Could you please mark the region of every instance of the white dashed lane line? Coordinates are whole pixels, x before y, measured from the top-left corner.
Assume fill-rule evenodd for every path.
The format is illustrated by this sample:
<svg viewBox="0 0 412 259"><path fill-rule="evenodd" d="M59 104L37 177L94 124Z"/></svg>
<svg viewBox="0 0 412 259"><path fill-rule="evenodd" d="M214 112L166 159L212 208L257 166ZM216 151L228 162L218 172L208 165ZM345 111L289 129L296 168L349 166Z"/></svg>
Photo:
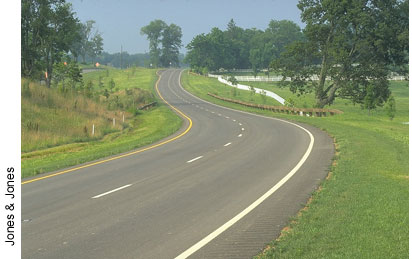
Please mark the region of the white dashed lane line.
<svg viewBox="0 0 412 259"><path fill-rule="evenodd" d="M242 137L244 135L240 134L239 133L238 137Z"/></svg>
<svg viewBox="0 0 412 259"><path fill-rule="evenodd" d="M188 161L187 162L187 163L191 163L199 159L203 158L203 156L198 156L200 157L197 157Z"/></svg>
<svg viewBox="0 0 412 259"><path fill-rule="evenodd" d="M91 198L95 199L98 198L100 198L101 197L109 194L120 190L131 186L133 184L127 184L129 185L125 185L121 187L117 188L107 192L97 195Z"/></svg>
<svg viewBox="0 0 412 259"><path fill-rule="evenodd" d="M232 144L231 143L231 142L228 143L224 145L226 147Z"/></svg>

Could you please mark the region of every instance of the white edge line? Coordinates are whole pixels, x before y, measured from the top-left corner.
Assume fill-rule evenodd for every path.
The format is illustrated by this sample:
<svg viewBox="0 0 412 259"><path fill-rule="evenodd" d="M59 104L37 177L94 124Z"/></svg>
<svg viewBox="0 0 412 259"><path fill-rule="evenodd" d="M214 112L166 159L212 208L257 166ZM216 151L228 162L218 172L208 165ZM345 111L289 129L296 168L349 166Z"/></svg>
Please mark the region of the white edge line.
<svg viewBox="0 0 412 259"><path fill-rule="evenodd" d="M307 130L301 127L303 129L309 134L310 138L310 142L309 146L307 150L301 159L295 167L273 187L254 202L245 209L224 224L220 227L198 242L188 249L175 258L180 259L186 258L191 255L211 241L233 225L245 216L259 205L274 193L290 179L300 168L304 163L309 156L312 150L314 142L314 138L312 134Z"/></svg>
<svg viewBox="0 0 412 259"><path fill-rule="evenodd" d="M308 130L301 126L297 124L287 121L280 119L269 117L259 115L247 112L240 111L225 107L214 104L203 100L187 91L180 85L183 91L196 98L203 101L218 107L230 110L247 114L259 117L281 121L295 126L303 130L308 134L310 138L310 142L308 148L303 156L296 166L284 177L274 186L268 191L259 198L245 209L220 227L176 257L174 259L183 259L188 257L204 246L226 230L240 220L274 193L296 173L308 158L313 148L314 142L314 137Z"/></svg>
<svg viewBox="0 0 412 259"><path fill-rule="evenodd" d="M202 158L204 157L202 156L198 156L200 157L197 157L186 162L189 163L190 163Z"/></svg>
<svg viewBox="0 0 412 259"><path fill-rule="evenodd" d="M231 142L228 143L224 145L226 147L232 144L231 143Z"/></svg>
<svg viewBox="0 0 412 259"><path fill-rule="evenodd" d="M120 190L131 186L133 184L129 184L124 186L123 186L112 190L101 194L99 195L97 195L91 198L94 198L92 199L99 198L106 195Z"/></svg>

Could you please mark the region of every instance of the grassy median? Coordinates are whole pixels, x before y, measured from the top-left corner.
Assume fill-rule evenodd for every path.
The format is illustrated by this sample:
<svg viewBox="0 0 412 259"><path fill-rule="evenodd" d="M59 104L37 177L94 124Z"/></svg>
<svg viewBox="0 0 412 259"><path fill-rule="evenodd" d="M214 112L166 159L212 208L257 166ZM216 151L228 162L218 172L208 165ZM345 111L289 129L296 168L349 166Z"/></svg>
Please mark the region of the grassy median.
<svg viewBox="0 0 412 259"><path fill-rule="evenodd" d="M157 77L155 70L139 68L132 68L125 70L110 69L83 74L85 85L92 85L91 89L84 93L78 91L74 94L56 89L49 89L34 83L22 79L22 178L56 170L131 150L153 143L174 133L181 127L182 120L156 97L154 87ZM158 105L147 110L138 111L125 108L132 99L137 102L129 104L135 107L156 100ZM95 134L91 135L93 124L95 125ZM109 97L103 97L104 93L109 93ZM110 82L115 81L114 87ZM90 93L93 97L87 96ZM115 121L113 126L113 117Z"/></svg>
<svg viewBox="0 0 412 259"><path fill-rule="evenodd" d="M267 98L257 97L247 91L238 90L238 95L233 95L231 88L220 83L215 79L189 74L185 72L182 76L182 82L185 89L206 100L229 107L270 116L307 123L322 129L329 133L336 140L336 156L329 175L298 215L294 216L280 236L275 240L260 254L255 258L407 258L409 254L409 211L408 207L409 187L409 142L408 127L405 123L409 121L409 93L408 82L391 82L391 90L395 98L397 111L394 119L390 121L383 108L379 108L370 115L358 105L354 105L340 98L330 108L343 110L344 114L320 118L295 116L264 111L218 100L206 94L210 92L233 99L259 103L268 103ZM297 105L306 105L311 107L312 96L298 97L274 84L249 82L245 84L273 91L286 99L291 98L296 100Z"/></svg>

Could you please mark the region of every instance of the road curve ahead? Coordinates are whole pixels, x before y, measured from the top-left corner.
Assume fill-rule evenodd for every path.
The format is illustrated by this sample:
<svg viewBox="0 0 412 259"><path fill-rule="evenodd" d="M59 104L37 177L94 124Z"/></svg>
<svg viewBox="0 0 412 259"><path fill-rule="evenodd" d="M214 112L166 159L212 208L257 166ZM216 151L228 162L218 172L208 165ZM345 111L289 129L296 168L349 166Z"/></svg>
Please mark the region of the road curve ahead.
<svg viewBox="0 0 412 259"><path fill-rule="evenodd" d="M333 155L333 142L326 134L315 128L226 109L200 100L182 89L180 83L181 70L171 69L163 72L157 87L164 100L187 116L191 122L185 117L182 129L170 138L174 140L145 151L22 185L22 258L29 258L196 258L249 258L261 251L267 243L277 236L290 217L296 214L325 175Z"/></svg>

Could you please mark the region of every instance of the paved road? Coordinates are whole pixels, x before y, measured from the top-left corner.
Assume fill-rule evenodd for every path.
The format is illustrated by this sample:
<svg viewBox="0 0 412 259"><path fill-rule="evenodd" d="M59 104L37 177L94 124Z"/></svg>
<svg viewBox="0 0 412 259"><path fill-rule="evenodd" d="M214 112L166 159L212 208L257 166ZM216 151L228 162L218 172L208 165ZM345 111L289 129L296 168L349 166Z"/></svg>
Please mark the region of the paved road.
<svg viewBox="0 0 412 259"><path fill-rule="evenodd" d="M311 140L308 133L300 127L283 121L260 117L223 108L201 101L183 90L179 83L180 70L166 70L162 75L158 87L165 100L191 118L193 125L185 135L171 142L143 152L60 175L22 185L22 258L173 258L179 255L229 221L257 200L280 181L297 165L308 150ZM271 240L277 236L290 217L296 214L314 189L325 176L333 153L332 141L325 133L305 125L314 137L314 143L308 158L296 173L273 194L222 233L199 249L189 253L191 258L249 258L259 252ZM186 118L183 127L175 136L179 135L190 125Z"/></svg>

